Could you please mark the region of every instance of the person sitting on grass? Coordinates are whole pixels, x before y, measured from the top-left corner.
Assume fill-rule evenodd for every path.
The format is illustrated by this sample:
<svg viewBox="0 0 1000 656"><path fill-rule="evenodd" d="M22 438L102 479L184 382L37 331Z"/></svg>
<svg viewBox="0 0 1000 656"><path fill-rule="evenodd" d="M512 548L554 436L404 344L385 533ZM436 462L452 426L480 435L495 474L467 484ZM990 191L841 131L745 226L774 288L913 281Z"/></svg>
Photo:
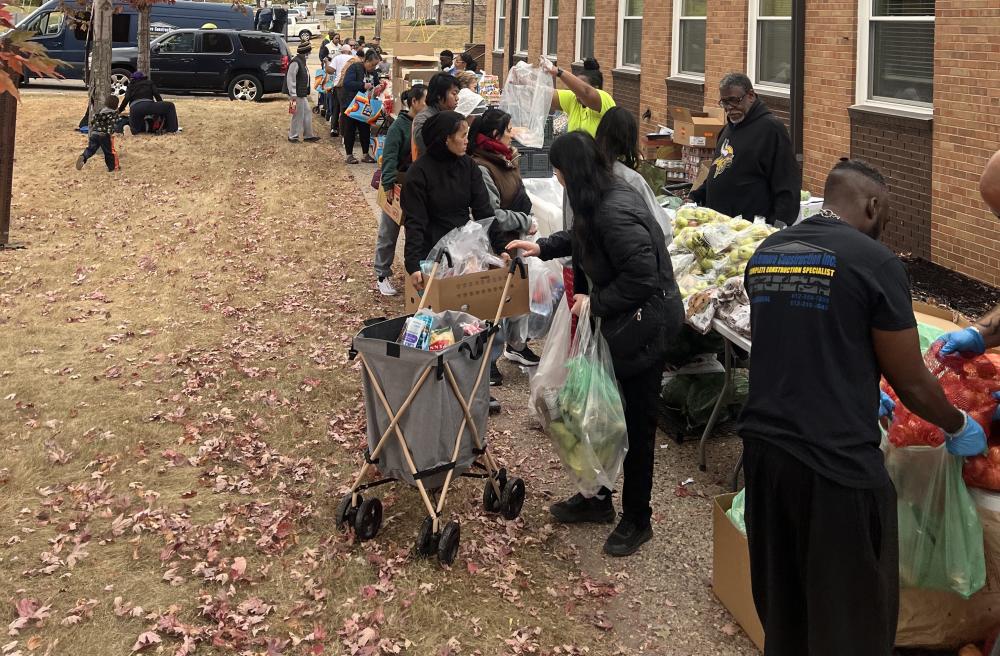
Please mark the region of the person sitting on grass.
<svg viewBox="0 0 1000 656"><path fill-rule="evenodd" d="M86 148L76 161L76 169L81 170L89 158L96 154L98 150L102 150L109 173L120 169L117 153L114 146L113 134L117 118L118 99L117 95L112 94L106 97L105 106L94 116L88 138L88 144Z"/></svg>
<svg viewBox="0 0 1000 656"><path fill-rule="evenodd" d="M179 131L176 108L173 102L164 102L155 84L141 71L133 73L125 95L117 109L118 114L123 113L125 109L129 109L130 128L133 134L145 132L145 117L150 116L158 117L162 126L158 131L171 133Z"/></svg>

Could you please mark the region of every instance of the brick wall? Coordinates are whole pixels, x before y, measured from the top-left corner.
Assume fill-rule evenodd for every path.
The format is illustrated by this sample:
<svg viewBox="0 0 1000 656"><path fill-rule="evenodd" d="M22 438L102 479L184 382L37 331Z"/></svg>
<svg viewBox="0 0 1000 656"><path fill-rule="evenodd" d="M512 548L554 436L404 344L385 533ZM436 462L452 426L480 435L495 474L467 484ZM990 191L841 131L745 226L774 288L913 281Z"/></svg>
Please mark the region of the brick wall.
<svg viewBox="0 0 1000 656"><path fill-rule="evenodd" d="M803 187L815 193L821 192L827 173L837 161L851 151L851 121L847 109L855 103L855 80L858 0L825 0L820 3L807 3L803 135L804 164L803 169Z"/></svg>
<svg viewBox="0 0 1000 656"><path fill-rule="evenodd" d="M637 70L617 69L612 72L613 84L613 96L617 105L622 107L633 113L638 120L640 116L640 98L642 74Z"/></svg>
<svg viewBox="0 0 1000 656"><path fill-rule="evenodd" d="M787 130L791 131L790 120L790 112L791 104L789 98L781 95L772 95L765 92L757 92L761 99L771 111L774 116L783 122Z"/></svg>
<svg viewBox="0 0 1000 656"><path fill-rule="evenodd" d="M705 104L710 104L718 101L717 90L718 83L725 74L734 71L745 71L747 58L748 2L744 0L710 0L707 4L706 33L706 45Z"/></svg>
<svg viewBox="0 0 1000 656"><path fill-rule="evenodd" d="M596 0L595 15L595 36L594 53L604 77L604 90L614 95L614 78L612 71L617 65L618 38L617 33L619 0Z"/></svg>
<svg viewBox="0 0 1000 656"><path fill-rule="evenodd" d="M692 111L702 111L705 101L705 85L699 83L687 82L676 80L666 80L667 98L670 107L678 106L686 108ZM672 128L672 118L668 124Z"/></svg>
<svg viewBox="0 0 1000 656"><path fill-rule="evenodd" d="M890 209L891 221L881 239L885 244L898 252L910 253L925 258L931 258L931 170L932 130L930 121L875 113L855 109L850 112L851 121L850 156L866 160L880 169L890 185Z"/></svg>
<svg viewBox="0 0 1000 656"><path fill-rule="evenodd" d="M575 59L576 19L578 6L576 0L559 0L559 19L557 61L564 68L569 68Z"/></svg>
<svg viewBox="0 0 1000 656"><path fill-rule="evenodd" d="M662 0L658 2L646 2L644 6L643 25L642 80L646 83L641 85L637 116L641 118L640 128L643 133L655 131L658 124L667 125L669 120L668 107L669 86L666 94L663 84L670 72L672 21L672 1ZM641 119L642 114L648 110L652 116L647 120Z"/></svg>
<svg viewBox="0 0 1000 656"><path fill-rule="evenodd" d="M996 83L1000 60L996 37L1000 32L1000 7L995 0L937 0L936 4L933 161L933 184L931 253L934 262L994 285L1000 284L1000 232L997 220L985 209L978 191L978 182L985 161L1000 144L1000 93Z"/></svg>
<svg viewBox="0 0 1000 656"><path fill-rule="evenodd" d="M443 14L443 22L447 25L468 25L470 16L470 5L466 2L447 2L444 7ZM476 0L475 8L476 10L475 19L476 25L482 25L486 17L486 0ZM433 15L436 15L436 9Z"/></svg>

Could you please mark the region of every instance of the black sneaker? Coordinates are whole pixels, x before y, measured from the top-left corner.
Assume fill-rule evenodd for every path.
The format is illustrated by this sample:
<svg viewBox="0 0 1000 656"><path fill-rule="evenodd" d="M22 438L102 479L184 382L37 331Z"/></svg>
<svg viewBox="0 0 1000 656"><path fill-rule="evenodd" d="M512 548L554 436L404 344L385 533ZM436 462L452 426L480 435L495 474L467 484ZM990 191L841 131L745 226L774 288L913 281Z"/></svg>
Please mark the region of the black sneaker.
<svg viewBox="0 0 1000 656"><path fill-rule="evenodd" d="M505 346L504 357L508 360L522 365L528 367L533 367L539 364L540 358L526 345L520 350L515 350L509 346Z"/></svg>
<svg viewBox="0 0 1000 656"><path fill-rule="evenodd" d="M490 386L502 386L503 382L503 376L494 362L490 368Z"/></svg>
<svg viewBox="0 0 1000 656"><path fill-rule="evenodd" d="M499 401L492 396L489 396L489 414L493 415L501 413L502 407Z"/></svg>
<svg viewBox="0 0 1000 656"><path fill-rule="evenodd" d="M595 497L588 498L578 493L568 499L554 504L548 509L556 520L562 523L608 523L614 520L615 516L611 495L606 495L604 499L599 499Z"/></svg>
<svg viewBox="0 0 1000 656"><path fill-rule="evenodd" d="M650 523L641 524L630 518L623 515L617 526L607 539L603 548L604 553L611 556L620 557L631 555L638 550L640 546L652 538L653 532Z"/></svg>

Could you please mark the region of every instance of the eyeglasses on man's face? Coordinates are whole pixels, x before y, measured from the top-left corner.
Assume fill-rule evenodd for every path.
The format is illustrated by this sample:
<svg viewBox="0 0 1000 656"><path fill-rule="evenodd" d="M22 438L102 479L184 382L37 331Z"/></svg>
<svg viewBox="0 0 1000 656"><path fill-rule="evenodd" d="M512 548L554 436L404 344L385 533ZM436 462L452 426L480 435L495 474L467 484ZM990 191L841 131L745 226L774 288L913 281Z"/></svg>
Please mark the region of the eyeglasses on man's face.
<svg viewBox="0 0 1000 656"><path fill-rule="evenodd" d="M723 108L730 107L736 107L741 104L748 94L744 94L741 96L732 96L721 98L718 102L719 106Z"/></svg>

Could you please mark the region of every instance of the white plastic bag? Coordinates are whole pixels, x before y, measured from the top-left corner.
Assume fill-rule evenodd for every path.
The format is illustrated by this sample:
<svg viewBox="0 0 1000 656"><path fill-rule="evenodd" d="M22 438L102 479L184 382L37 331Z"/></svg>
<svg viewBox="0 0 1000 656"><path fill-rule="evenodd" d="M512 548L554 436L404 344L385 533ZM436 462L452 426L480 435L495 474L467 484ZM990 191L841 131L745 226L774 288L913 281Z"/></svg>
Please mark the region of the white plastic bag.
<svg viewBox="0 0 1000 656"><path fill-rule="evenodd" d="M628 447L627 429L623 404L608 346L600 331L600 320L592 325L589 314L589 304L584 300L570 357L566 363L565 383L559 393L558 402L561 421L550 422L547 430L568 475L582 494L589 497L595 495L602 487L613 488L620 473Z"/></svg>
<svg viewBox="0 0 1000 656"><path fill-rule="evenodd" d="M538 366L529 384L529 411L538 418L542 425L547 429L552 421L561 420L558 407L558 395L566 379L567 371L565 366L568 359L571 340L572 315L565 295L558 303Z"/></svg>
<svg viewBox="0 0 1000 656"><path fill-rule="evenodd" d="M532 66L524 62L520 62L509 70L503 88L499 108L511 115L511 125L514 136L524 146L538 148L544 146L545 126L550 111L554 88L552 77L539 66Z"/></svg>

